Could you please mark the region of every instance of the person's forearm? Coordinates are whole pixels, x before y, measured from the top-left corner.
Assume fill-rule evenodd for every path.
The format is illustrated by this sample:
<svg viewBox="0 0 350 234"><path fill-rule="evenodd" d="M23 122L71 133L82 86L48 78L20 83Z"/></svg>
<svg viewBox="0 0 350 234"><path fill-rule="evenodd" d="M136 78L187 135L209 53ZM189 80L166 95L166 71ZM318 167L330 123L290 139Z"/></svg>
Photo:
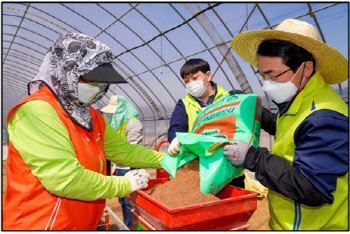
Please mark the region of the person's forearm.
<svg viewBox="0 0 350 234"><path fill-rule="evenodd" d="M262 107L262 117L261 128L267 132L271 135L275 135L276 131L276 114L272 113L271 111L264 107Z"/></svg>
<svg viewBox="0 0 350 234"><path fill-rule="evenodd" d="M122 164L120 165L127 166L137 168L161 168L160 162L165 155L165 153L161 153L142 146L142 145L131 144L117 133L110 125L107 121L106 123L106 129L104 135L104 147L107 159L113 162L117 165Z"/></svg>
<svg viewBox="0 0 350 234"><path fill-rule="evenodd" d="M269 189L282 194L291 199L309 206L319 206L325 203L331 203L317 190L315 188L306 177L302 175L299 171L288 163L288 161L276 155L270 154L266 148L258 148L250 147L247 153L243 166L250 171L255 172L255 176L260 183Z"/></svg>

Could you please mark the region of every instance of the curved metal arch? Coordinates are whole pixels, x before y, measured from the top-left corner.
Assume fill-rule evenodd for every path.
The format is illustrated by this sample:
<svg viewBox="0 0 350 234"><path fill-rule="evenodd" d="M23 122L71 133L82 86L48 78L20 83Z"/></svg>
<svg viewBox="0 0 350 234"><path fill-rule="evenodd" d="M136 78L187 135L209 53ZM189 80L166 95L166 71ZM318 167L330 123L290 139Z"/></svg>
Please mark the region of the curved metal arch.
<svg viewBox="0 0 350 234"><path fill-rule="evenodd" d="M103 30L102 28L91 21L77 12L67 6L62 3L60 3L61 5L70 10L81 17L86 20L90 23L96 27L101 30ZM110 34L108 32L104 32L117 42L125 49L127 49L124 45ZM132 55L142 64L148 69L148 68L136 55L131 52L129 53ZM147 100L153 102L152 105L153 106L157 106L152 99L148 96ZM161 101L160 103L164 109L165 113L167 111ZM145 94L142 88L141 91L144 95L148 95L146 92ZM159 112L160 116L158 117L162 118L161 112ZM146 87L149 89L149 88L147 85ZM140 88L139 84L138 87L139 88ZM159 110L158 107L157 109ZM135 84L136 86L136 83Z"/></svg>
<svg viewBox="0 0 350 234"><path fill-rule="evenodd" d="M214 7L212 10L213 12L216 16L227 31L230 35L232 39L234 36L233 34L229 29L220 16L215 9ZM225 70L221 68L221 64L225 61L225 58L228 54L231 48L230 44L229 46L228 44L229 49L227 53L225 55L220 63L219 67L218 68L220 67L223 72ZM227 79L231 85L232 88L234 88L233 85L230 80L226 73L224 72L225 75ZM210 6L211 6L209 2L208 4ZM248 82L249 84L249 81Z"/></svg>
<svg viewBox="0 0 350 234"><path fill-rule="evenodd" d="M54 26L66 32L66 33L70 33L71 31L43 17L30 12L29 11L29 15L33 16L42 20L45 22L49 23L49 24ZM71 25L70 25L62 20L44 11L32 5L30 7L34 9L43 13L43 14L47 15L64 24L70 27L78 32L82 32L81 31L77 29Z"/></svg>
<svg viewBox="0 0 350 234"><path fill-rule="evenodd" d="M24 40L34 44L45 49L46 49L48 48L40 44L28 39L24 37L20 36L17 35L16 38L20 38ZM8 33L3 33L3 35L13 36L13 37L16 35Z"/></svg>
<svg viewBox="0 0 350 234"><path fill-rule="evenodd" d="M223 39L209 19L204 12L196 17L196 19L201 26L208 35L212 42L217 45L217 48L222 56L224 57L226 52L229 47L225 44ZM233 53L229 52L225 58L226 62L228 66L231 70L244 93L251 93L253 92L248 81L247 80L244 73L241 68L239 64L234 57ZM202 10L201 9L198 4L194 3L193 4L183 3L185 7L189 10L192 15L195 15Z"/></svg>
<svg viewBox="0 0 350 234"><path fill-rule="evenodd" d="M264 14L258 3L256 3L247 17L240 30L239 29L239 33L241 33L246 25L247 24L248 24L250 18L254 12L256 8L257 8L262 15L266 22L268 26L268 28L272 29L274 27L272 27L267 19ZM263 92L267 101L267 106L269 110L270 108L270 97L264 92ZM256 70L251 64L250 66L251 68L255 75ZM260 80L258 80L259 83L262 88L262 84Z"/></svg>
<svg viewBox="0 0 350 234"><path fill-rule="evenodd" d="M26 90L27 88L27 86L30 81L31 80L28 80L21 75L16 74L8 71L4 71L3 73L12 78L14 79L12 80L7 80L9 81L13 81L18 83L16 84L20 84L22 85L17 88L22 89L22 88L25 89L23 88L24 86ZM19 78L21 79L18 79Z"/></svg>
<svg viewBox="0 0 350 234"><path fill-rule="evenodd" d="M134 79L135 74L132 70L132 69L127 66L123 61L118 58L119 62L129 69L131 71L134 73L134 76L128 76L127 80L128 79L131 80L140 90L144 90ZM147 87L149 90L158 101L160 101L158 97L154 94L154 93L142 80L139 76L136 76L145 87ZM154 102L155 106L152 105L154 109L155 109L157 113L159 118L163 118L163 116L160 111L157 105ZM152 98L145 92L145 95L149 102L151 99L153 103L153 101ZM160 103L164 109L166 115L166 113L167 113L165 108L163 104L160 102Z"/></svg>
<svg viewBox="0 0 350 234"><path fill-rule="evenodd" d="M24 80L21 82L27 82L27 83L31 81L31 80L26 78L26 76L24 76L17 74L13 73L10 71L3 71L3 74L7 74L11 76L12 75L16 80L16 78L20 78Z"/></svg>
<svg viewBox="0 0 350 234"><path fill-rule="evenodd" d="M4 84L14 85L10 87L14 89L17 90L26 90L22 87L26 87L27 83L23 82L24 81L12 80L4 80L3 83ZM23 84L23 86L19 87L18 88L18 84Z"/></svg>
<svg viewBox="0 0 350 234"><path fill-rule="evenodd" d="M7 107L11 107L15 105L14 104L18 103L19 101L23 99L23 96L24 98L27 94L26 91L25 93L21 95L20 93L18 96L18 98L14 99L16 100L10 99L14 101L10 102L9 103L6 108L11 109Z"/></svg>
<svg viewBox="0 0 350 234"><path fill-rule="evenodd" d="M153 108L157 113L160 118L162 116L160 111L153 101L150 97L137 82L135 82L133 78L120 66L117 63L113 62L118 68L120 70L127 76L127 79L126 79L128 82L128 79L138 88L150 103L150 105L151 103ZM118 59L119 61L125 65L122 61ZM152 112L154 111L151 108ZM143 100L142 96L141 97ZM136 92L136 89L135 90Z"/></svg>
<svg viewBox="0 0 350 234"><path fill-rule="evenodd" d="M49 30L54 32L60 35L61 33L58 32L49 27L34 20L29 18L26 18L24 19L32 22L36 24L46 28L49 29ZM6 16L16 17L20 17L21 16L9 14L2 14Z"/></svg>
<svg viewBox="0 0 350 234"><path fill-rule="evenodd" d="M8 53L11 54L13 54L19 57L23 57L24 59L28 61L28 60L34 62L32 63L36 63L40 68L42 61L25 53L23 53L17 50L12 49L10 50L12 51ZM7 48L3 48L3 51L7 51L9 49ZM26 56L23 56L23 54L26 55ZM13 51L14 51L16 52L11 52ZM26 57L27 55L29 57ZM16 53L17 52L19 53Z"/></svg>
<svg viewBox="0 0 350 234"><path fill-rule="evenodd" d="M14 95L12 95L9 91L5 91L4 94L4 96L9 96L9 97L8 101L9 99L8 105L3 108L6 109L10 109L13 105L14 103L18 103L20 102L22 97L24 97L24 94L18 93L17 93Z"/></svg>
<svg viewBox="0 0 350 234"><path fill-rule="evenodd" d="M32 71L29 71L26 69L25 68L14 65L12 63L19 64L26 67L27 68L26 66L15 61L7 59L7 61L10 61L11 63L7 63L2 65L5 66L9 66L13 67L17 69L21 69L19 70L27 72L30 74L36 75L37 74Z"/></svg>
<svg viewBox="0 0 350 234"><path fill-rule="evenodd" d="M9 50L10 50L13 44L15 39L18 32L21 27L23 20L24 20L27 13L28 9L30 5L31 4L28 4L26 9L22 17L21 16L21 20L18 26L17 27L15 34L15 35L10 43L9 48ZM8 50L7 52L4 59L3 58L3 62L6 61L7 56L9 51Z"/></svg>
<svg viewBox="0 0 350 234"><path fill-rule="evenodd" d="M25 59L16 56L11 53L10 54L9 52L8 57L15 58L18 60L28 63L30 64L25 64L18 62L20 64L34 70L38 71L38 70L40 66L39 66L35 64L31 63ZM32 65L36 66L36 68L33 68Z"/></svg>
<svg viewBox="0 0 350 234"><path fill-rule="evenodd" d="M70 31L66 29L48 20L44 18L39 16L32 13L31 15L32 15L46 22L49 22L50 24L55 26L67 32L68 32ZM75 29L73 26L70 25L61 20L60 20L57 18L49 14L44 11L42 11L42 10L35 7L32 7L32 8L37 10L56 19L57 20ZM25 29L34 33L35 32L25 28ZM42 35L36 33L36 34L43 37ZM76 29L78 32L82 32L81 31ZM15 10L20 11L22 10L15 9ZM51 40L45 37L47 39L51 41ZM35 57L29 56L33 58Z"/></svg>
<svg viewBox="0 0 350 234"><path fill-rule="evenodd" d="M5 64L6 66L10 66L15 68L18 69L22 69L18 67L10 64ZM18 73L17 74L25 75L26 74L22 73L22 71L14 70ZM36 75L35 73L34 77Z"/></svg>
<svg viewBox="0 0 350 234"><path fill-rule="evenodd" d="M51 39L36 32L31 30L24 27L21 27L21 29L23 29L39 36L48 40L48 41L52 41ZM3 24L3 26L7 26L14 27L18 28L18 27L17 25L7 24Z"/></svg>
<svg viewBox="0 0 350 234"><path fill-rule="evenodd" d="M24 96L18 92L17 91L14 95L10 90L9 88L8 90L6 90L3 92L4 96L8 96L10 98L8 99L14 100L18 100L19 97ZM6 95L9 94L11 95Z"/></svg>
<svg viewBox="0 0 350 234"><path fill-rule="evenodd" d="M313 18L317 28L319 32L323 42L326 43L326 40L322 30L319 24L316 16L313 12L313 10L310 3L307 3L307 5L309 9L309 14L311 18ZM341 98L342 97L344 97L343 94L342 89L342 85L340 84L338 84L338 86Z"/></svg>
<svg viewBox="0 0 350 234"><path fill-rule="evenodd" d="M111 16L115 18L116 20L114 21L108 26L94 37L95 38L96 38L104 32L113 25L117 22L119 21L120 22L122 18L132 11L139 3L138 3L134 6L132 7L121 16L118 18L113 14L98 3L95 4L105 11Z"/></svg>
<svg viewBox="0 0 350 234"><path fill-rule="evenodd" d="M38 72L38 69L35 69L29 66L18 61L12 60L13 59L8 59L6 60L16 64L20 65L26 68L30 69L34 72ZM10 57L14 57L11 55L7 56Z"/></svg>
<svg viewBox="0 0 350 234"><path fill-rule="evenodd" d="M118 21L121 23L132 32L144 43L146 42L143 38L132 29L119 18ZM151 72L151 73L163 87L168 93L169 95L173 100L176 104L176 101L172 94L169 91L157 77L155 74L153 74L152 70L147 70ZM148 48L150 48L161 60L165 62L163 58L153 49L153 47L148 44L147 43ZM113 14L112 16L117 19ZM167 113L165 111L165 113L167 117ZM138 4L134 6L136 7ZM147 69L149 69L148 66ZM160 101L159 99L158 101Z"/></svg>
<svg viewBox="0 0 350 234"><path fill-rule="evenodd" d="M162 36L164 36L164 37L173 48L178 52L181 57L185 57L184 56L172 42L172 41L168 39L168 38L160 29L141 12L136 8L135 10L147 21L161 34L163 34ZM175 75L175 77L179 80L181 84L185 87L183 80L171 69L171 70ZM164 62L165 62L163 59L161 60ZM164 63L166 64L168 63Z"/></svg>
<svg viewBox="0 0 350 234"><path fill-rule="evenodd" d="M22 44L23 43L14 42L13 40L12 44L15 44L28 49L35 52L40 54L44 56L45 56L45 53L43 53L39 51L27 46ZM11 41L3 40L3 42L9 42ZM6 57L5 58L6 60Z"/></svg>
<svg viewBox="0 0 350 234"><path fill-rule="evenodd" d="M225 76L231 86L231 88L234 88L233 84L231 82L228 78L227 74L226 73L222 67L221 67L219 62L212 52L208 47L206 44L199 35L190 24L188 21L187 24L193 32L205 47L206 48L209 50L206 51L208 51L217 64L219 69L219 66L221 70ZM176 13L184 20L186 19L177 11L177 10L171 3L169 3ZM214 76L216 72L214 72L213 75ZM215 8L211 9L214 10L214 9Z"/></svg>

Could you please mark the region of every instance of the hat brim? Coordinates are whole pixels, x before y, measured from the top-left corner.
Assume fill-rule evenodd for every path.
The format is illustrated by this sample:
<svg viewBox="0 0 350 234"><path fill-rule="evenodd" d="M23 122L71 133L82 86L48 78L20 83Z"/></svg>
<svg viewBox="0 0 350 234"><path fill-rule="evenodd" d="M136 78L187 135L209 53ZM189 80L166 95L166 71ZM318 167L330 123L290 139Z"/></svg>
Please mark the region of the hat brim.
<svg viewBox="0 0 350 234"><path fill-rule="evenodd" d="M303 48L310 52L314 57L316 61L316 68L324 79L327 84L338 84L344 82L348 77L348 61L340 52L327 44L315 39L298 34L275 30L257 30L255 31L250 31L238 34L232 39L231 44L232 49L243 59L248 63L257 68L257 49L261 42L273 39L287 41Z"/></svg>
<svg viewBox="0 0 350 234"><path fill-rule="evenodd" d="M101 109L100 111L107 113L115 113L117 105L112 105L110 104L106 106Z"/></svg>
<svg viewBox="0 0 350 234"><path fill-rule="evenodd" d="M101 65L100 65L95 68L83 76L84 79L90 81L104 83L127 83L124 79L113 67L111 63L106 63Z"/></svg>

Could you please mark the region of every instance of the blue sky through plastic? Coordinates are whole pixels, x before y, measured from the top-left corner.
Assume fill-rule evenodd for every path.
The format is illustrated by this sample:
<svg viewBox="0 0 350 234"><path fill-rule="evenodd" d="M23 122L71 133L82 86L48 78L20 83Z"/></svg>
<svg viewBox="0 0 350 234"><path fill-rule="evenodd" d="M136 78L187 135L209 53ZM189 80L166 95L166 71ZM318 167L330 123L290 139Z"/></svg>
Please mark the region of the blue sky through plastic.
<svg viewBox="0 0 350 234"><path fill-rule="evenodd" d="M2 3L3 72L2 76L3 92L3 115L5 120L8 111L26 95L26 85L36 74L47 50L59 35L69 32L80 32L96 38L110 47L116 57L115 62L122 69L116 68L126 79L129 75L134 81L129 78L127 84L112 85L106 97L102 99L96 108L108 104L109 96L119 94L127 97L140 113L140 119L158 119L160 113L162 117L170 117L177 100L186 95L185 88L178 72L186 59L195 58L202 58L208 61L211 66L211 70L214 75L213 80L226 89L241 89L234 75L213 41L209 34L195 18L187 23L180 25L185 21L190 19L193 15L183 3L67 3L39 3L31 3L19 29L18 27L27 8L27 4L11 3ZM219 32L214 36L225 42L230 49L230 39L241 31L264 29L268 27L265 17L271 25L275 25L287 18L298 18L316 26L314 19L308 15L310 9L307 3L259 3L260 11L257 7L251 15L247 24L243 27L244 23L254 7L255 3L198 3L200 11L216 4L218 5L206 11L205 14L214 28L208 30ZM310 3L326 42L338 50L348 59L348 3L335 4L331 3ZM254 75L252 68L231 50L234 56L244 73L254 93L262 95L264 106L268 103L259 83ZM348 89L348 80L341 84L343 94L347 101ZM136 49L130 50L147 42L157 36L159 36L148 44ZM163 33L177 26L180 26L166 33ZM337 84L333 88L340 89Z"/></svg>

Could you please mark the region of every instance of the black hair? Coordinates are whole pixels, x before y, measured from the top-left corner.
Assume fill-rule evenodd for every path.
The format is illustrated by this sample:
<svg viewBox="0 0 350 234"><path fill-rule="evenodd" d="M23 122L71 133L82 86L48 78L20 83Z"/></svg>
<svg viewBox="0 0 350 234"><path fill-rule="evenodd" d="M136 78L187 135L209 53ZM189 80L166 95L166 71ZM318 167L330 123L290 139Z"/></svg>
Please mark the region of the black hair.
<svg viewBox="0 0 350 234"><path fill-rule="evenodd" d="M195 58L187 61L185 63L182 67L180 71L180 74L183 79L185 76L197 73L199 71L203 72L204 74L208 71L210 71L210 67L207 61L204 60L199 58Z"/></svg>
<svg viewBox="0 0 350 234"><path fill-rule="evenodd" d="M315 70L316 62L313 56L310 52L299 46L289 42L285 41L277 40L273 39L271 40L267 40L262 42L258 47L257 54L263 56L268 56L281 57L284 64L289 67L290 67L295 73L302 63L306 61L312 61L314 69L313 74Z"/></svg>

